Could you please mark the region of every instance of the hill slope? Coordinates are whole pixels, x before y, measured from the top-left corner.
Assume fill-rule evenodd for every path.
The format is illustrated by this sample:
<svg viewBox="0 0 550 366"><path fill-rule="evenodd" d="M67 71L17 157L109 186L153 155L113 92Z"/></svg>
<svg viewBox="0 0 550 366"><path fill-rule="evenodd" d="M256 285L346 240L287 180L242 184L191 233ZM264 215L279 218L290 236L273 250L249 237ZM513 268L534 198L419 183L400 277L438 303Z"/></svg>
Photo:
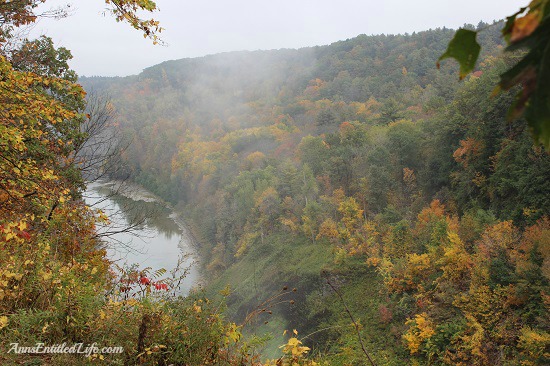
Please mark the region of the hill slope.
<svg viewBox="0 0 550 366"><path fill-rule="evenodd" d="M512 94L490 97L500 71L514 61L514 55L502 56L497 26L480 33L485 52L476 72L463 83L457 81L455 66L446 62L439 72L434 65L454 32L441 29L400 36L361 36L327 46L294 50L240 52L166 62L144 70L140 75L123 78L82 78L84 88L112 95L122 133L134 141L122 155L123 169L115 174L130 177L165 198L179 204L202 243L203 264L211 279L209 289L212 294L231 284L228 314L241 323L262 303L259 313L244 329L281 334L283 329L298 328L317 353L334 364L359 363L364 357L338 295L332 289L336 289L363 327L363 336L377 364L401 364L412 357L418 361L439 364L504 364L508 362L544 362L543 350L547 341L549 226L550 197L546 183L550 177L550 158L542 148L534 146L523 121L506 122L506 113ZM267 343L267 354L284 341L277 336Z"/></svg>

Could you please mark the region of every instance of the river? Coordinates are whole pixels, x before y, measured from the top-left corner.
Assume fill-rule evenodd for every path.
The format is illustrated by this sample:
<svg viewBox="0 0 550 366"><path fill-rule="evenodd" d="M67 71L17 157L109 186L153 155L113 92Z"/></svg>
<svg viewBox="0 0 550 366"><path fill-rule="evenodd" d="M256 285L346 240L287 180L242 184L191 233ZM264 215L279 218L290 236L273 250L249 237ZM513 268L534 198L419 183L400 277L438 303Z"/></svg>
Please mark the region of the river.
<svg viewBox="0 0 550 366"><path fill-rule="evenodd" d="M195 243L189 231L185 226L180 216L167 204L150 192L139 186L132 184L122 184L118 182L108 181L89 183L83 198L89 206L95 209L101 209L109 219L108 224L98 226L99 233L106 240L108 257L119 266L137 264L139 269L150 267L154 271L163 268L167 271L166 276L180 263L179 269L189 268L187 275L180 285L180 294L185 295L200 282Z"/></svg>

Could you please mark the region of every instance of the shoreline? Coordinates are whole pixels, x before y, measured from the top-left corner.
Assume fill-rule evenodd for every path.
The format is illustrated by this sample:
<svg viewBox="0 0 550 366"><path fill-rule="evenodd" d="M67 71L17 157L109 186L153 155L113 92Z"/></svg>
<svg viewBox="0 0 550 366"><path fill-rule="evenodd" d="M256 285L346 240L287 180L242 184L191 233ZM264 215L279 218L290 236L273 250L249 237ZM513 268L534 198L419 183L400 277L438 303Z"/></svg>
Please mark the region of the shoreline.
<svg viewBox="0 0 550 366"><path fill-rule="evenodd" d="M171 212L166 216L177 226L180 238L179 237L178 246L183 256L189 256L192 262L192 266L196 271L198 275L196 283L193 287L205 285L205 279L204 270L201 253L201 244L194 234L190 224L187 221L184 214L181 209L177 209L171 204L137 183L129 181L113 180L102 179L86 185L88 190L94 190L98 191L102 188L109 190L110 194L124 197L137 202L155 203L164 207Z"/></svg>

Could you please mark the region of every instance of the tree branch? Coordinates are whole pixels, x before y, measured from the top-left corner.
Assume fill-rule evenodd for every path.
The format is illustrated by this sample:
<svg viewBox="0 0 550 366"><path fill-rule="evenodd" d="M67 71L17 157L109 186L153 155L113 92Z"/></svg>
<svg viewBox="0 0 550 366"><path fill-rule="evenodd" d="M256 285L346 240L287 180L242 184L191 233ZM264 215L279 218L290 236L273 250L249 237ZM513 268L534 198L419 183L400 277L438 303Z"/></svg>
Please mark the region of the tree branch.
<svg viewBox="0 0 550 366"><path fill-rule="evenodd" d="M367 351L363 342L362 337L360 332L360 328L358 324L355 320L352 314L340 293L330 281L327 275L326 281L327 283L336 294L339 298L344 307L356 330L357 336L363 352L372 366L376 366L376 365L369 355Z"/></svg>

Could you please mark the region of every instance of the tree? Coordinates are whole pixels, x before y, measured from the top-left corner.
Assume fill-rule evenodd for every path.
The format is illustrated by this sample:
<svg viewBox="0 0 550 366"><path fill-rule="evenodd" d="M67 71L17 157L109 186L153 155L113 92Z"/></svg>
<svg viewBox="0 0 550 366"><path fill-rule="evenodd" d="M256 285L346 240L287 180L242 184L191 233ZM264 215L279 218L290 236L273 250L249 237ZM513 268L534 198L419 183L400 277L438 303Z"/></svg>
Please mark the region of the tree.
<svg viewBox="0 0 550 366"><path fill-rule="evenodd" d="M73 142L81 136L77 125L82 118L77 110L69 108L60 100L54 99L55 92L61 93L67 98L83 101L84 91L77 85L62 79L41 76L27 72L18 72L2 57L0 57L0 71L4 78L0 82L0 100L3 108L0 113L2 157L0 168L2 175L0 187L7 196L2 207L8 215L12 209L18 211L25 201L40 201L44 204L49 201L52 210L58 200L64 200L67 193L63 185L55 183L64 176L68 178L71 167L69 161ZM78 183L78 179L73 179L71 183Z"/></svg>
<svg viewBox="0 0 550 366"><path fill-rule="evenodd" d="M329 157L329 148L325 141L320 137L309 136L305 136L300 143L297 150L299 153L302 161L309 166L315 176L319 175L326 169L327 161Z"/></svg>
<svg viewBox="0 0 550 366"><path fill-rule="evenodd" d="M322 214L321 206L315 201L307 202L304 208L302 218L303 223L302 225L302 229L305 235L311 238L312 242L315 242L320 223L320 218Z"/></svg>
<svg viewBox="0 0 550 366"><path fill-rule="evenodd" d="M380 118L379 119L381 123L387 124L395 121L402 118L401 108L397 101L393 97L384 102L381 108Z"/></svg>
<svg viewBox="0 0 550 366"><path fill-rule="evenodd" d="M277 220L276 220L279 215L281 207L281 201L277 191L274 187L269 187L262 192L258 194L255 200L255 207L258 213L258 223L262 236L262 241L265 234L269 233L272 229Z"/></svg>

